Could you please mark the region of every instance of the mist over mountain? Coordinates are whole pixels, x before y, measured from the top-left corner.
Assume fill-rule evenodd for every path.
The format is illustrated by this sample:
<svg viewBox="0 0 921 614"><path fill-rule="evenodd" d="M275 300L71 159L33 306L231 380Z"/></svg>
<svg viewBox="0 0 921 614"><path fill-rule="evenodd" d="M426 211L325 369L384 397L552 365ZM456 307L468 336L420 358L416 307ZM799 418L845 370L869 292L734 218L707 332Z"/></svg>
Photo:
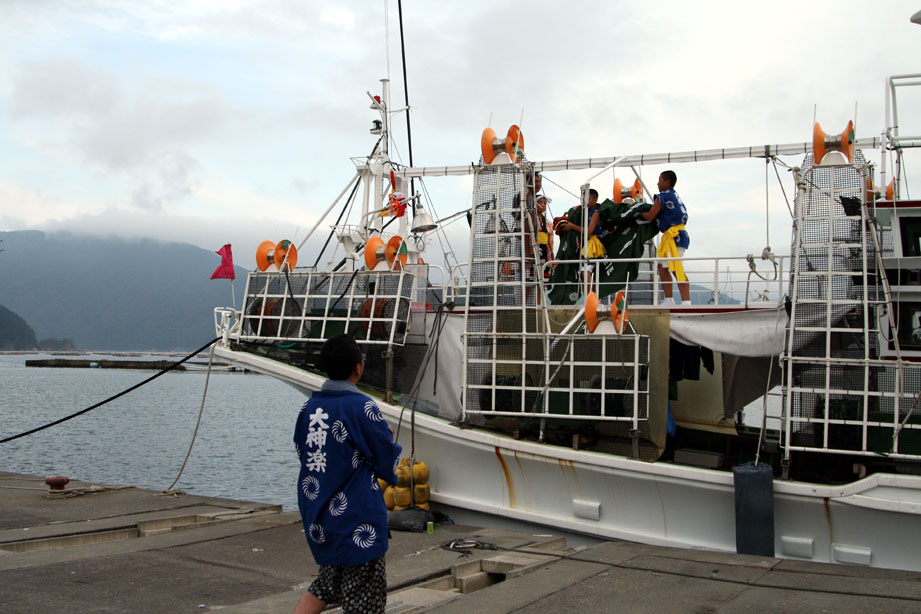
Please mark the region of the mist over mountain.
<svg viewBox="0 0 921 614"><path fill-rule="evenodd" d="M48 234L37 231L0 232L0 305L17 315L34 331L34 338L69 338L80 349L119 351L143 350L165 351L194 349L214 337L213 307L231 305L231 282L225 279L209 280L211 274L221 261L216 253L189 244L142 240L126 240L114 237L100 238L61 233ZM238 305L242 298L248 271L237 266L234 286Z"/></svg>

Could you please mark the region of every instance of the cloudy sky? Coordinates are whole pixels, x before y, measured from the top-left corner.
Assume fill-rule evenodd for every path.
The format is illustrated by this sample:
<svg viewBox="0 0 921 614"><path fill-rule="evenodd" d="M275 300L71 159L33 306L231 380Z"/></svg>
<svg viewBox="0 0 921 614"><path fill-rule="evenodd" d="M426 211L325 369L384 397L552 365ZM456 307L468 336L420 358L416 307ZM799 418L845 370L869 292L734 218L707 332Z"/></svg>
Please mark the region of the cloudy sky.
<svg viewBox="0 0 921 614"><path fill-rule="evenodd" d="M354 173L348 157L366 155L374 143L366 91L378 93L380 77L392 77L395 103L404 102L396 2L309 2L305 0L82 0L0 0L0 231L34 229L185 241L213 250L231 241L238 265L253 267L255 246L264 239L299 241ZM415 165L464 165L479 158L479 135L489 122L501 133L520 121L530 160L547 160L810 141L814 116L828 132L839 132L856 113L857 137L877 136L884 127L884 82L888 75L921 72L921 27L908 21L921 4L911 1L724 2L502 1L429 2L406 0L403 5ZM777 253L789 252L789 215L772 173L766 214L764 161L676 167L679 192L689 205L693 255L760 252L769 239ZM470 206L469 178L427 180L437 218ZM579 171L549 177L562 186L546 185L557 215L576 202L570 195L595 172ZM921 134L921 88L902 95L902 133ZM907 159L912 195L921 196L921 157ZM396 159L408 162L403 118L395 121ZM609 172L594 183L604 195L614 176ZM651 186L661 168L641 169Z"/></svg>

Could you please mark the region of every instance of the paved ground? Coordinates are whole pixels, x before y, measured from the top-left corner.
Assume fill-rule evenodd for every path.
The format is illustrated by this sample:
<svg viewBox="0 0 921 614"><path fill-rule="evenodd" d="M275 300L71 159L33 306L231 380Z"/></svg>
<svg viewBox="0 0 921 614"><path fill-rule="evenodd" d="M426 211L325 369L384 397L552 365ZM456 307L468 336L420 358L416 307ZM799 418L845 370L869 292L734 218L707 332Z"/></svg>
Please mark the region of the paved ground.
<svg viewBox="0 0 921 614"><path fill-rule="evenodd" d="M73 498L48 498L42 479L0 472L0 611L11 614L22 612L198 612L216 610L229 614L290 612L317 570L306 546L298 515L268 504L184 495L175 498L131 487L112 490L89 489L90 484L71 482ZM824 612L921 612L921 574L905 572L646 546L623 542L607 542L587 548L567 548L561 539L513 531L444 524L433 535L394 532L388 557L389 612L487 613L496 612ZM471 548L466 556L441 546L460 538L497 546L495 550Z"/></svg>

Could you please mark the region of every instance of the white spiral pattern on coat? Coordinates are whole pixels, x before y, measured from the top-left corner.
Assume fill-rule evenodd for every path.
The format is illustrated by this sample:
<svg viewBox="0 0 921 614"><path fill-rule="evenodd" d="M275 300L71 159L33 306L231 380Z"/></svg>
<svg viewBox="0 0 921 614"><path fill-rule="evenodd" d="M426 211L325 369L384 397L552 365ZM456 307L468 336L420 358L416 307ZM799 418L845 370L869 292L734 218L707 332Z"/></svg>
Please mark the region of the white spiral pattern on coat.
<svg viewBox="0 0 921 614"><path fill-rule="evenodd" d="M339 516L345 512L348 504L347 498L344 492L338 492L330 502L329 507L329 511L332 516Z"/></svg>
<svg viewBox="0 0 921 614"><path fill-rule="evenodd" d="M321 525L317 524L311 524L309 528L308 535L310 539L316 543L321 544L325 542L325 533Z"/></svg>
<svg viewBox="0 0 921 614"><path fill-rule="evenodd" d="M379 422L383 420L383 417L378 407L371 401L365 402L364 409L365 414L371 421Z"/></svg>
<svg viewBox="0 0 921 614"><path fill-rule="evenodd" d="M302 481L301 485L303 493L308 500L315 500L319 494L320 486L318 479L314 476L308 474Z"/></svg>
<svg viewBox="0 0 921 614"><path fill-rule="evenodd" d="M351 460L352 467L356 469L360 466L364 459L359 450L356 449L353 453Z"/></svg>
<svg viewBox="0 0 921 614"><path fill-rule="evenodd" d="M357 527L353 533L352 538L354 543L359 547L363 549L366 549L372 546L376 540L376 533L373 527L369 524L362 524Z"/></svg>
<svg viewBox="0 0 921 614"><path fill-rule="evenodd" d="M331 432L336 441L340 443L344 442L348 435L347 429L344 424L339 420L335 421L331 428Z"/></svg>
<svg viewBox="0 0 921 614"><path fill-rule="evenodd" d="M372 490L379 491L380 491L380 487L378 482L378 478L374 475L372 473L371 480L371 486Z"/></svg>
<svg viewBox="0 0 921 614"><path fill-rule="evenodd" d="M299 459L301 456L301 450L299 444L295 442L294 444L295 452Z"/></svg>

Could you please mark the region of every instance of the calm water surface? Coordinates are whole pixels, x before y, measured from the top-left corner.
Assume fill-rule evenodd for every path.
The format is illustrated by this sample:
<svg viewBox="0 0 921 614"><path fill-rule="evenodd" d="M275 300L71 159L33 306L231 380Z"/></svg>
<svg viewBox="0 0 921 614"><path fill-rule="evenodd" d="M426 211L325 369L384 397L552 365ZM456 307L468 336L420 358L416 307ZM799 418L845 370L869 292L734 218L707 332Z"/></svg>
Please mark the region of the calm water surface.
<svg viewBox="0 0 921 614"><path fill-rule="evenodd" d="M0 446L0 470L40 475L63 475L81 480L162 490L170 485L180 468L193 435L206 377L204 372L168 373L135 391L75 419ZM297 414L305 395L271 378L254 374L212 372L200 428L189 460L177 487L196 494L283 504L286 509L296 509L296 481L299 465L290 442ZM0 438L20 433L88 407L153 375L154 371L106 369L63 369L24 367L26 359L52 357L46 354L0 356ZM78 356L85 359L102 359L110 356L97 354Z"/></svg>

